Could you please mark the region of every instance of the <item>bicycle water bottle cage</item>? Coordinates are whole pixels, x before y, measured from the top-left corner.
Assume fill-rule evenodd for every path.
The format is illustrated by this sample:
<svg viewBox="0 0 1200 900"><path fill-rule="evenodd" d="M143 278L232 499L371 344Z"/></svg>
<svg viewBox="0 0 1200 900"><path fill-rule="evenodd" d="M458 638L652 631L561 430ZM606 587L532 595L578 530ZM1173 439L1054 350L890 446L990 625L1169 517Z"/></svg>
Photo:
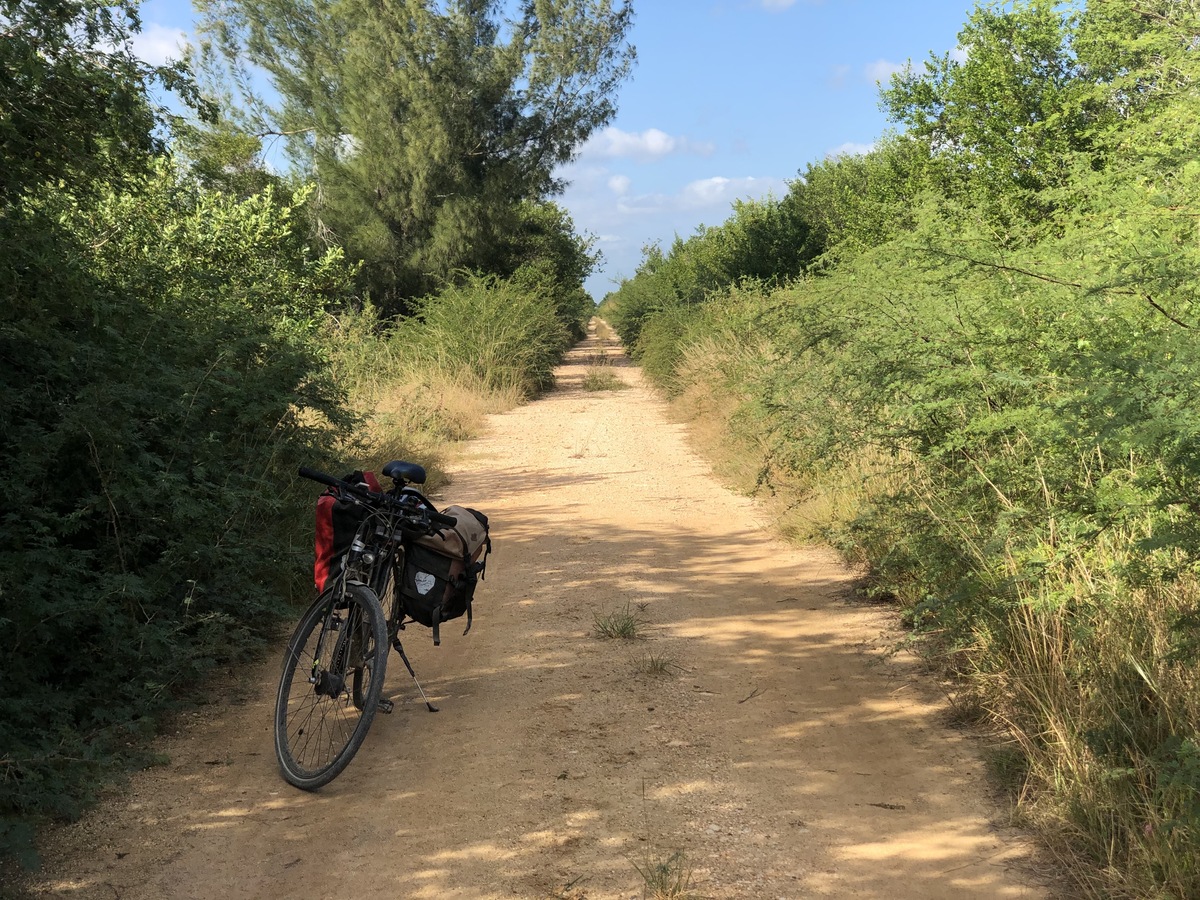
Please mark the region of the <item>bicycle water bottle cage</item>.
<svg viewBox="0 0 1200 900"><path fill-rule="evenodd" d="M382 472L385 476L404 484L404 483L423 484L426 479L426 473L423 467L419 465L402 461L393 461L385 465Z"/></svg>

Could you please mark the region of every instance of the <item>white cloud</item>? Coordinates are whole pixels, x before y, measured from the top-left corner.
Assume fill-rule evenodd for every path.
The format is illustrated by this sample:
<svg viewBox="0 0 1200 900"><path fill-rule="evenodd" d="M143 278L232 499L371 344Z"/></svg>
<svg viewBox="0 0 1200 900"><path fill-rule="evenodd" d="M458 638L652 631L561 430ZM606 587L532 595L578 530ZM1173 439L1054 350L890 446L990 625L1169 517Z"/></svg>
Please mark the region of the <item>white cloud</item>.
<svg viewBox="0 0 1200 900"><path fill-rule="evenodd" d="M618 199L618 207L620 215L637 215L684 212L691 213L708 210L721 214L722 219L726 217L734 201L740 199L760 199L770 194L781 196L789 189L787 183L783 179L747 177L731 178L722 175L694 181L684 185L675 195L657 194L648 194L633 196L623 196Z"/></svg>
<svg viewBox="0 0 1200 900"><path fill-rule="evenodd" d="M629 158L643 162L656 160L676 153L690 153L709 156L715 148L711 143L692 141L685 137L674 137L654 127L640 133L628 132L610 126L590 138L580 150L579 158L603 157L612 158Z"/></svg>
<svg viewBox="0 0 1200 900"><path fill-rule="evenodd" d="M750 177L732 178L718 176L693 182L685 186L679 197L682 208L690 209L729 207L736 199L761 198L770 193L780 195L787 190L786 184L779 179Z"/></svg>
<svg viewBox="0 0 1200 900"><path fill-rule="evenodd" d="M733 179L718 176L688 183L680 194L680 202L685 207L704 207L716 205L728 194L730 186L734 183Z"/></svg>
<svg viewBox="0 0 1200 900"><path fill-rule="evenodd" d="M768 11L781 11L790 8L795 2L795 0L762 0L762 7Z"/></svg>
<svg viewBox="0 0 1200 900"><path fill-rule="evenodd" d="M657 179L638 170L619 172L604 159L577 160L559 168L555 174L566 182L564 193L556 200L568 210L579 231L592 235L605 256L600 268L588 281L586 289L598 300L615 287L619 278L632 276L641 258L641 248L655 239L669 246L674 235L691 235L699 224L717 225L730 218L734 201L786 196L790 183L783 178L715 176L664 189L656 189Z"/></svg>
<svg viewBox="0 0 1200 900"><path fill-rule="evenodd" d="M180 58L183 52L182 48L188 41L187 35L183 30L148 22L141 31L131 37L130 45L135 55L147 63L154 65L162 65L170 60Z"/></svg>
<svg viewBox="0 0 1200 900"><path fill-rule="evenodd" d="M960 64L965 63L969 57L969 48L965 48L956 46L950 54L951 60Z"/></svg>
<svg viewBox="0 0 1200 900"><path fill-rule="evenodd" d="M903 63L895 63L881 59L866 65L865 74L869 81L877 83L888 83L893 75L904 72L911 68L911 62L907 61Z"/></svg>
<svg viewBox="0 0 1200 900"><path fill-rule="evenodd" d="M613 175L608 180L607 185L612 192L618 195L624 195L628 193L631 185L631 180L628 176L622 175Z"/></svg>
<svg viewBox="0 0 1200 900"><path fill-rule="evenodd" d="M827 158L836 158L844 156L859 156L864 155L870 152L874 149L874 144L864 144L851 142L847 142L835 147L826 154Z"/></svg>

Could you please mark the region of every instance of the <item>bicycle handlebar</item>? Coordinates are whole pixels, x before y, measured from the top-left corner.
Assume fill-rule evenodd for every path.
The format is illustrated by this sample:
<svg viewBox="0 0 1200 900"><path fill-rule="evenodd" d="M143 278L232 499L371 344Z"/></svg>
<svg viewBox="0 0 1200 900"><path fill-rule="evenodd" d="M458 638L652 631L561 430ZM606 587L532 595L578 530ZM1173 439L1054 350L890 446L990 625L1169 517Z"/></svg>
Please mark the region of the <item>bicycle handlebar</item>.
<svg viewBox="0 0 1200 900"><path fill-rule="evenodd" d="M301 466L298 471L299 476L306 478L325 484L332 487L353 489L357 486L304 466Z"/></svg>
<svg viewBox="0 0 1200 900"><path fill-rule="evenodd" d="M456 517L449 516L430 510L429 517L431 521L437 524L452 528L456 526L458 521Z"/></svg>
<svg viewBox="0 0 1200 900"><path fill-rule="evenodd" d="M366 499L377 502L396 502L391 496L385 493L377 493L364 486L345 481L302 465L297 472L300 476L340 490L346 490ZM438 513L423 495L417 494L426 505L425 510L429 521L434 524L452 528L457 525L457 518Z"/></svg>

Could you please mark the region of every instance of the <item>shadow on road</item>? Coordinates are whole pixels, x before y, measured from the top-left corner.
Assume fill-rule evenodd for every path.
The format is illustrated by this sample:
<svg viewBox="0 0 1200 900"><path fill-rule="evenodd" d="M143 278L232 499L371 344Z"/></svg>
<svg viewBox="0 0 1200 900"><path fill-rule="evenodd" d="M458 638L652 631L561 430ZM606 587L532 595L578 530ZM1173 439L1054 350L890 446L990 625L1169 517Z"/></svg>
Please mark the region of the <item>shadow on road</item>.
<svg viewBox="0 0 1200 900"><path fill-rule="evenodd" d="M827 551L787 548L769 537L746 502L715 486L682 446L678 428L661 422L661 403L638 390L591 397L577 383L602 345L594 338L566 360L555 395L506 415L458 474L452 497L491 513L496 550L477 596L474 628L467 638L446 624L440 649L420 627L406 633L405 646L439 714L428 714L394 654L386 683L397 712L377 719L362 750L344 774L317 794L304 794L285 785L275 769L269 726L277 663L262 668L262 690L245 704L199 725L176 746L171 770L147 775L97 862L44 891L59 897L174 897L371 896L399 898L641 898L640 866L681 853L692 868L696 894L709 898L808 897L975 898L1044 896L1022 871L1020 853L989 824L978 761L967 740L940 725L937 695L909 656L890 657L885 614L852 601L853 577ZM629 613L640 622L638 640L602 640L595 621L612 613Z"/></svg>

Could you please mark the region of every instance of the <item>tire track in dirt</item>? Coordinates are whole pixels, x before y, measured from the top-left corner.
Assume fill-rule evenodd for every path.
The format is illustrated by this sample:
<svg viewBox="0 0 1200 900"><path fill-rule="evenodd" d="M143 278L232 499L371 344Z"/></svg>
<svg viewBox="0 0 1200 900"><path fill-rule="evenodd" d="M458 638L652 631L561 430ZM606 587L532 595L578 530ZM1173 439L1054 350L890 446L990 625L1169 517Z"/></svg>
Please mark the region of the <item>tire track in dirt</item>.
<svg viewBox="0 0 1200 900"><path fill-rule="evenodd" d="M885 612L847 602L853 578L827 550L788 547L769 538L756 505L721 488L617 349L590 338L559 369L559 390L491 420L488 433L465 448L444 501L476 506L491 515L496 551L477 595L475 628L464 638L449 624L437 649L424 629L409 630L405 646L439 714L427 714L400 661L392 655L386 688L397 712L377 718L362 750L344 774L316 795L293 790L277 775L269 729L278 662L264 665L257 684L200 713L163 747L172 763L135 776L129 790L55 836L36 894L55 898L188 898L347 897L600 900L643 897L642 868L685 860L695 895L707 898L1041 898L1021 842L991 825L980 763L970 740L938 723L943 704L911 658L886 654L892 636ZM594 635L595 616L627 609L645 621L643 641L605 641ZM590 393L579 387L589 360L604 351L630 390Z"/></svg>

